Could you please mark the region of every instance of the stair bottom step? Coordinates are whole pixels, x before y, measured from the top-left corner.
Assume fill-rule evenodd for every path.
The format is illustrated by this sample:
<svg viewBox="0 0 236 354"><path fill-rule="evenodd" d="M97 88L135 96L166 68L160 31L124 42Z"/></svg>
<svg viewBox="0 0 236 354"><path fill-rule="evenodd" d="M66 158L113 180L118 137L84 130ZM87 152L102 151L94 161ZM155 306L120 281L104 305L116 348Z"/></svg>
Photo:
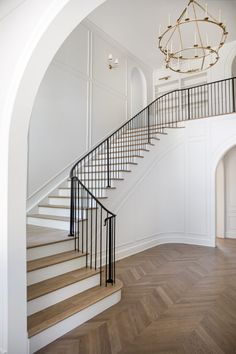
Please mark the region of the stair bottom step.
<svg viewBox="0 0 236 354"><path fill-rule="evenodd" d="M33 353L66 333L76 327L82 324L120 301L122 284L119 280L114 286L110 285L106 287L102 287L98 286L94 288L72 297L37 313L28 317L28 332L30 340L30 353Z"/></svg>

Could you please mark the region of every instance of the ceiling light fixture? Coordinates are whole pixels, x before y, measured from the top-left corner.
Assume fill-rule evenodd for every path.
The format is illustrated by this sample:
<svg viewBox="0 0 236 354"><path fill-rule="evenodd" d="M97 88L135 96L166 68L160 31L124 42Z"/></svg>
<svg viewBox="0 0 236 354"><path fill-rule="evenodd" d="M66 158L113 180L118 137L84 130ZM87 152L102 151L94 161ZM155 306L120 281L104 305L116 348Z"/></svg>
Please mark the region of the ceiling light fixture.
<svg viewBox="0 0 236 354"><path fill-rule="evenodd" d="M195 73L209 69L219 61L219 50L225 43L228 33L226 29L226 25L222 22L221 10L219 10L218 20L210 14L208 10L208 5L203 6L195 0L190 0L188 4L182 12L174 25L171 24L171 17L169 14L167 29L161 34L161 25L159 28L159 49L164 54L166 67L175 72L180 73ZM212 42L214 37L215 43Z"/></svg>

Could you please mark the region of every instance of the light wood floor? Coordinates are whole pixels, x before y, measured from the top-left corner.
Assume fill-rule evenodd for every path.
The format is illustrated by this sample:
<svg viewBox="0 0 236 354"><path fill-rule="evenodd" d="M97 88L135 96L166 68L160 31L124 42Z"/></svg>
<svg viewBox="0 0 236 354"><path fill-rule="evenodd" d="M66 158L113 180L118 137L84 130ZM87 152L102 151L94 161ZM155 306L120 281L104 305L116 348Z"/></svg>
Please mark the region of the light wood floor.
<svg viewBox="0 0 236 354"><path fill-rule="evenodd" d="M117 276L124 284L121 302L82 326L70 332L39 352L41 354L155 354L159 353L172 354L220 354L224 353L231 354L236 353L236 240L219 240L217 249L203 247L171 244L159 246L120 261L117 265Z"/></svg>

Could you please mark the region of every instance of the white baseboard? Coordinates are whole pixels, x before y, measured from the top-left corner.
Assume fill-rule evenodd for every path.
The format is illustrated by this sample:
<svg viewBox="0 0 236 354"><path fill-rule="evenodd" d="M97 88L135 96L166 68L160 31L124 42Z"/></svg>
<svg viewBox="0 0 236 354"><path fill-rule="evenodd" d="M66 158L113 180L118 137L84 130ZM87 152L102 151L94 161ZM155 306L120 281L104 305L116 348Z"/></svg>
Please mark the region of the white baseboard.
<svg viewBox="0 0 236 354"><path fill-rule="evenodd" d="M186 235L182 233L170 233L168 234L164 233L160 233L134 242L119 246L117 244L116 253L116 260L119 260L135 254L146 250L153 247L164 244L171 243L187 244L191 245L211 247L215 247L215 243L207 237L203 238L202 234L200 236L194 235L194 237Z"/></svg>

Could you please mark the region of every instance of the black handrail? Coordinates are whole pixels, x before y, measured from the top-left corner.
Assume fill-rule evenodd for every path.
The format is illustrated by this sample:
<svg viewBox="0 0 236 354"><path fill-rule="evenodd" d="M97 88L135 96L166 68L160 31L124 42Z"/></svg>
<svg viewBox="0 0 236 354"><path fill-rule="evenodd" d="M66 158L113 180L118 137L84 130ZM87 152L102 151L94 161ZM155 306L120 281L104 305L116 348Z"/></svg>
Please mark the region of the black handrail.
<svg viewBox="0 0 236 354"><path fill-rule="evenodd" d="M86 232L85 242L87 246L86 253L90 252L90 266L92 267L93 261L92 257L93 247L94 237L97 233L97 228L100 227L100 264L104 252L103 235L106 231L105 255L106 282L114 283L115 267L115 252L114 248L115 240L115 221L116 215L110 211L98 199L104 196L104 189L112 188L112 181L121 178L121 174L128 170L129 165L135 162L136 158L141 157L142 151L146 150L152 139L158 139L159 135L164 133L166 128L177 128L179 122L235 112L235 78L229 78L186 88L178 89L166 93L157 98L133 117L127 121L77 161L72 168L70 173L71 185L70 236L78 236L84 231L83 220L80 224L81 214L82 218L86 215L80 211L85 209L87 217L90 204L92 205L90 219L86 221L86 228L90 227ZM103 215L100 220L100 226L97 225L97 216L93 221L93 204ZM84 243L84 237L82 236L76 247L79 251ZM81 209L80 201L85 195L86 205ZM90 243L87 238L90 232ZM103 233L102 226L107 229ZM96 249L95 258L97 258L97 248ZM107 266L110 271L107 273Z"/></svg>

